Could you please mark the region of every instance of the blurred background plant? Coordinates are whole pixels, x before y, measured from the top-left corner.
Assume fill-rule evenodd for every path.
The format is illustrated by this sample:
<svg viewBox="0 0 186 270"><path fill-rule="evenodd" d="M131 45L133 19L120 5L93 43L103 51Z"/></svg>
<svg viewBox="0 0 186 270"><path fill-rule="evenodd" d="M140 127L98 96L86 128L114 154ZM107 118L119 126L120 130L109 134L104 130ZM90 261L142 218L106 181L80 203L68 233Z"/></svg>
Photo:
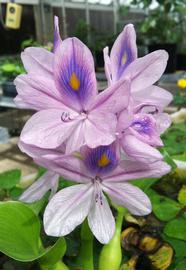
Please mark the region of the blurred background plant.
<svg viewBox="0 0 186 270"><path fill-rule="evenodd" d="M151 6L153 2L152 0L132 0L131 4L144 9L146 15L144 20L141 20L138 24L138 30L140 33L140 39L144 44L148 46L149 52L159 49L165 49L169 54L169 59L168 64L166 70L167 73L173 73L177 69L182 70L186 68L186 29L185 25L186 17L186 6L184 1L176 0L156 0L157 4L156 8L152 9Z"/></svg>
<svg viewBox="0 0 186 270"><path fill-rule="evenodd" d="M14 80L15 77L20 74L25 72L22 64L19 58L17 57L9 57L11 58L5 57L0 59L0 77L1 83L6 81L10 81Z"/></svg>
<svg viewBox="0 0 186 270"><path fill-rule="evenodd" d="M144 38L144 42L148 44L157 43L155 44L170 43L176 43L184 37L184 30L183 23L185 15L186 10L186 6L183 1L175 0L157 0L158 5L154 10L150 9L150 5L152 4L152 0L133 0L131 4L139 6L144 9L147 16L140 24L140 28L139 29Z"/></svg>

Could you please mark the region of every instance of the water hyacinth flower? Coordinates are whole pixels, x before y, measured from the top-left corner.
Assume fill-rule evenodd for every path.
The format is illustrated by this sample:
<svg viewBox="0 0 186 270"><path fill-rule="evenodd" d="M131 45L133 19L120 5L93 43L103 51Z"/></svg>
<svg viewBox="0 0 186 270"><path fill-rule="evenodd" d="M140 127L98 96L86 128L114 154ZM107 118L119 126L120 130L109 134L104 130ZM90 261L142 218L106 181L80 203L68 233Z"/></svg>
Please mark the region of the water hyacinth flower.
<svg viewBox="0 0 186 270"><path fill-rule="evenodd" d="M123 77L129 76L131 80L131 95L129 105L125 110L118 115L118 125L117 129L121 146L125 154L134 159L145 162L153 162L156 160L162 160L162 155L154 148L164 146L160 136L170 125L171 121L170 117L167 113L162 113L164 107L168 105L172 99L172 95L167 91L151 84L155 83L159 79L165 69L168 57L167 53L162 50L156 51L141 58L137 58L136 34L133 25L129 24L124 29L115 42L111 51L110 58L108 55L108 48L104 48L105 70L109 85L112 85ZM139 73L135 73L137 69Z"/></svg>
<svg viewBox="0 0 186 270"><path fill-rule="evenodd" d="M143 113L139 113L135 114L126 110L125 110L119 114L118 121L117 132L118 130L118 140L122 149L127 156L139 161L150 163L164 158L156 148L157 147L162 147L163 143L160 136L167 128L171 124L170 116L167 120L167 116L164 114L159 114L156 116L151 114ZM128 123L126 123L125 119L128 119Z"/></svg>
<svg viewBox="0 0 186 270"><path fill-rule="evenodd" d="M127 182L129 180L146 177L157 177L163 175L170 171L170 166L163 162L159 161L149 164L127 160L120 160L119 152L116 151L116 143L108 146L103 146L93 149L84 146L78 154L62 156L58 154L50 160L44 159L38 159L36 162L53 170L68 179L80 183L80 184L63 189L53 196L45 210L44 217L44 223L45 231L48 235L55 236L61 236L69 234L77 226L82 223L85 218L88 217L88 222L91 229L96 238L102 243L108 243L114 234L115 228L115 221L104 193L106 193L114 203L128 208L131 213L135 215L148 215L151 211L151 203L147 196L138 188Z"/></svg>
<svg viewBox="0 0 186 270"><path fill-rule="evenodd" d="M132 100L135 106L140 105L140 107L149 105L156 106L161 112L164 107L168 105L172 99L172 95L167 91L157 86L153 85L162 75L166 67L168 58L168 53L163 50L158 50L148 54L144 57L138 58L137 57L136 33L132 24L128 24L123 30L117 38L111 50L110 57L109 56L108 47L104 48L105 71L106 75L109 85L116 83L119 80L124 77L129 77L131 80L131 92Z"/></svg>
<svg viewBox="0 0 186 270"><path fill-rule="evenodd" d="M23 63L28 74L18 76L15 82L18 94L15 100L18 105L22 107L31 107L40 111L31 117L24 127L20 137L23 142L27 144L43 148L56 148L65 142L66 148L66 153L70 153L78 149L85 144L92 148L102 145L107 145L113 142L116 138L115 134L117 122L116 113L127 107L130 93L130 81L127 77L119 81L98 95L97 91L94 64L92 55L88 48L77 38L69 38L63 41L59 40L59 35L57 21L55 21L55 34L54 53L50 53L41 48L32 48L26 49L22 56Z"/></svg>
<svg viewBox="0 0 186 270"><path fill-rule="evenodd" d="M166 115L162 113L164 106L170 102L170 95L164 90L152 85L158 80L165 68L167 60L167 53L163 51L157 51L144 57L137 59L137 52L134 28L129 24L119 36L114 45L109 59L107 48L104 50L106 72L110 86L103 93L97 94L96 82L93 59L89 50L78 38L69 38L63 41L60 38L57 18L55 18L54 49L52 53L40 48L28 48L22 53L22 58L27 74L19 76L15 81L18 93L15 101L20 107L38 110L26 124L21 134L19 146L21 150L31 156L36 163L49 169L44 176L24 193L20 199L29 202L40 199L48 190L52 190L52 197L44 213L44 227L47 234L53 236L63 236L68 234L84 221L87 216L90 228L97 239L102 243L108 243L114 234L115 228L115 222L107 198L114 203L126 207L133 215L148 215L151 211L151 204L147 196L138 188L127 181L148 177L160 177L170 171L170 166L162 161L163 157L155 147L162 145L160 134L166 128L162 120ZM59 175L78 184L61 190L54 195L57 189ZM123 150L121 155L121 146Z"/></svg>

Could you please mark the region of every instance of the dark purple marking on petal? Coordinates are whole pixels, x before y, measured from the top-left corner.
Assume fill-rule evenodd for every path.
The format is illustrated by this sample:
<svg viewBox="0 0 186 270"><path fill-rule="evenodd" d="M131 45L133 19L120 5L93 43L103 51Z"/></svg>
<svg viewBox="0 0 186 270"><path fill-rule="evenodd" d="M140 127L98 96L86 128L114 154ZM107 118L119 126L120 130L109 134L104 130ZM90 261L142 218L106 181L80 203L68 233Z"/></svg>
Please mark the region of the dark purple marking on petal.
<svg viewBox="0 0 186 270"><path fill-rule="evenodd" d="M100 205L103 205L103 198L101 192L102 191L98 191L95 195L95 201L96 203L100 202Z"/></svg>
<svg viewBox="0 0 186 270"><path fill-rule="evenodd" d="M128 66L129 64L133 62L135 58L134 57L134 56L130 47L130 43L128 39L128 38L124 39L123 40L123 48L122 46L121 50L119 54L118 63L118 71L117 75L118 79L120 78L124 71Z"/></svg>
<svg viewBox="0 0 186 270"><path fill-rule="evenodd" d="M63 63L61 67L60 74L60 79L59 77L61 87L64 92L63 94L67 95L70 99L77 101L81 104L82 104L88 100L91 94L92 90L92 81L90 71L89 71L87 66L83 64L83 56L81 55L77 55L76 49L74 44L74 40L72 39L72 54L69 59L69 57L62 59Z"/></svg>
<svg viewBox="0 0 186 270"><path fill-rule="evenodd" d="M133 121L131 127L141 135L147 135L151 136L154 132L154 124L151 119L151 118L146 115Z"/></svg>
<svg viewBox="0 0 186 270"><path fill-rule="evenodd" d="M96 148L92 149L88 148L84 157L84 162L86 167L93 173L98 177L94 179L96 180L96 182L99 177L99 175L102 175L107 173L113 170L117 167L118 163L118 159L116 153L115 147L113 144L109 146L100 146Z"/></svg>
<svg viewBox="0 0 186 270"><path fill-rule="evenodd" d="M93 179L95 194L94 192L95 203L99 203L101 207L103 204L103 197L102 190L100 186L100 182L102 182L102 180L98 177L96 176L94 180Z"/></svg>

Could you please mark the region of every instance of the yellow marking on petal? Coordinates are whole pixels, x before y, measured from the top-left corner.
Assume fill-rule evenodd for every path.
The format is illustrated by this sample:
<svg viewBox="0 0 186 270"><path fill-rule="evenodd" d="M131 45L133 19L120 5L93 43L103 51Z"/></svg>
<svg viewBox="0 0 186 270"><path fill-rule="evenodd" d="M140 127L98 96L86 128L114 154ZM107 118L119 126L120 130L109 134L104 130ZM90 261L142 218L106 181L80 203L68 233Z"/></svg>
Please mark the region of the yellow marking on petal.
<svg viewBox="0 0 186 270"><path fill-rule="evenodd" d="M78 91L80 87L80 82L76 74L73 72L70 78L70 82L69 82L71 87L74 91Z"/></svg>
<svg viewBox="0 0 186 270"><path fill-rule="evenodd" d="M103 167L107 166L110 162L110 161L106 155L107 154L102 154L101 158L98 160L98 165L99 167Z"/></svg>
<svg viewBox="0 0 186 270"><path fill-rule="evenodd" d="M122 57L122 62L121 60L122 65L125 65L127 61L127 56L126 52L125 52Z"/></svg>

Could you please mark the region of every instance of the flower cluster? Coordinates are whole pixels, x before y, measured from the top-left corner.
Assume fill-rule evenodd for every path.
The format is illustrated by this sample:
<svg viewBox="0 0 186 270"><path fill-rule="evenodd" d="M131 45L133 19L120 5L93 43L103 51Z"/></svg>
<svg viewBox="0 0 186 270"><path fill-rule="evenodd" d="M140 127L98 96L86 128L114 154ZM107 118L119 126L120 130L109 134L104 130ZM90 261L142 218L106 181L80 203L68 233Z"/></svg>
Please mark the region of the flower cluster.
<svg viewBox="0 0 186 270"><path fill-rule="evenodd" d="M21 55L27 74L18 76L15 81L18 94L15 100L18 106L22 108L30 108L37 111L28 121L22 131L19 144L20 149L32 157L36 163L46 167L49 171L22 194L20 200L27 202L32 202L41 198L47 191L51 189L51 198L44 214L44 225L46 233L53 236L63 236L68 234L87 217L89 226L97 239L102 243L108 243L114 234L115 228L115 221L105 194L109 197L112 202L125 207L134 215L148 215L151 211L151 203L147 196L138 188L130 183L129 180L151 177L160 177L170 171L170 167L163 161L163 157L157 148L163 146L160 136L170 124L170 117L162 111L168 105L172 98L170 93L153 84L160 78L166 66L168 55L164 50L158 50L141 58L137 58L136 35L132 24L127 25L115 41L109 57L108 48L104 48L105 71L109 86L102 92L98 94L93 58L88 48L78 38L68 38L62 42L59 34L58 19L55 17L54 42L54 49L52 53L42 48L27 48ZM78 184L61 190L56 193L58 186L58 180L60 175Z"/></svg>

